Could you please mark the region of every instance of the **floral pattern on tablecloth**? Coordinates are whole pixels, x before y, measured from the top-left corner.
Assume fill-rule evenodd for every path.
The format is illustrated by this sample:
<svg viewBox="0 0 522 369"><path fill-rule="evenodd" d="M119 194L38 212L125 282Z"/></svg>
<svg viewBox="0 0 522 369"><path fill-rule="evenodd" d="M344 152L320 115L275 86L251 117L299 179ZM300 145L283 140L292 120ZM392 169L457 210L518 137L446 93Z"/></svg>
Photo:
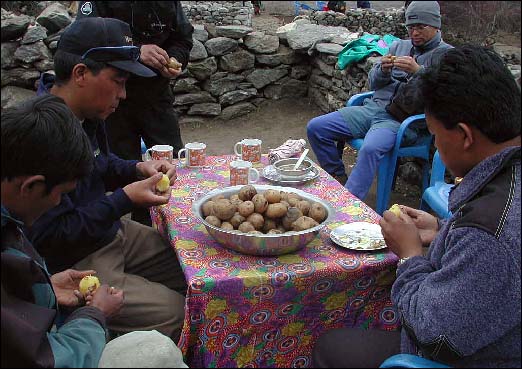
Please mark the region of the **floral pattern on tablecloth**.
<svg viewBox="0 0 522 369"><path fill-rule="evenodd" d="M173 187L170 202L151 211L153 222L160 232L169 239L176 251L189 286L186 298L186 316L179 345L189 367L311 367L311 353L315 340L327 330L339 327L392 330L399 329L399 315L390 300L390 289L395 277L396 256L386 249L370 252L353 251L338 247L329 239L329 231L342 224L357 221L378 222L379 216L370 208L347 191L336 181L320 168L320 178L298 188L330 202L337 211L334 221L303 249L294 253L272 257L243 255L223 247L211 238L204 227L191 212L192 201L214 189L229 186L228 164L235 156L207 157L207 165L202 168L178 168L178 179ZM259 168L269 163L264 155ZM269 184L263 178L258 184Z"/></svg>

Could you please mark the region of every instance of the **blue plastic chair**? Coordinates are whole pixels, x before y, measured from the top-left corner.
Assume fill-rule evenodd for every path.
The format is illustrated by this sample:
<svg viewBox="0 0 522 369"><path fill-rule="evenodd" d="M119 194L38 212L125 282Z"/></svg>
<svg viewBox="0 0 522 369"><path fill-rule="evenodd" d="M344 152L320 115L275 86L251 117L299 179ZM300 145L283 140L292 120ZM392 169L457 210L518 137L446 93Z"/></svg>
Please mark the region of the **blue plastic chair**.
<svg viewBox="0 0 522 369"><path fill-rule="evenodd" d="M327 5L326 2L320 1L316 1L315 4L315 8L313 7L298 1L294 1L294 6L295 16L298 16L299 14L300 9L309 10L321 10Z"/></svg>
<svg viewBox="0 0 522 369"><path fill-rule="evenodd" d="M390 152L386 153L379 163L378 170L377 199L376 212L381 215L388 207L391 191L396 179L398 162L398 158L403 157L415 157L423 159L422 174L422 193L428 187L430 150L432 139L432 135L421 135L412 146L401 147L402 142L405 131L411 124L425 120L425 114L420 114L406 118L401 124L397 134L395 146ZM346 106L361 106L366 98L372 97L374 92L371 91L354 95L347 101ZM352 139L345 142L351 147L359 151L362 146L364 139ZM339 153L341 157L346 143L341 141L337 145Z"/></svg>
<svg viewBox="0 0 522 369"><path fill-rule="evenodd" d="M444 179L445 175L445 166L440 157L438 150L434 153L430 178L430 185L423 193L420 205L420 209L425 211L431 209L441 218L447 218L451 216L451 213L448 208L448 199L450 190L453 186L453 185L446 183Z"/></svg>
<svg viewBox="0 0 522 369"><path fill-rule="evenodd" d="M414 355L408 354L398 354L390 357L383 362L380 366L380 368L451 368L449 366L433 361Z"/></svg>

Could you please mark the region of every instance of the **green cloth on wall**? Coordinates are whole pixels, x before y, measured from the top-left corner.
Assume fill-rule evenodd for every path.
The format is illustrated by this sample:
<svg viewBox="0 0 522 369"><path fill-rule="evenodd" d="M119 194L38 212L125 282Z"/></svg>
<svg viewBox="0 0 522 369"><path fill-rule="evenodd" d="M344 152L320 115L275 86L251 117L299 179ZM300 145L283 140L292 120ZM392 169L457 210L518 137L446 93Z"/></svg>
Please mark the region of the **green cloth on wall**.
<svg viewBox="0 0 522 369"><path fill-rule="evenodd" d="M358 62L369 56L371 53L376 52L382 56L387 54L390 46L395 41L400 39L390 34L382 36L366 33L358 39L348 43L338 55L338 59L337 64L340 70L344 69L347 65Z"/></svg>

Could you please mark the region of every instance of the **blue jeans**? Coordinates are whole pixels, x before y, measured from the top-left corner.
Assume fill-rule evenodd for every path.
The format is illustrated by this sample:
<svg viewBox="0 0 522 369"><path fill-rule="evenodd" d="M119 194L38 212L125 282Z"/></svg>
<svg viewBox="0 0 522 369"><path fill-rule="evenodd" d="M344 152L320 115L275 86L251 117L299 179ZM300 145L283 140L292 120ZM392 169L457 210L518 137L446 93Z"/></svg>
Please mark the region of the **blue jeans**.
<svg viewBox="0 0 522 369"><path fill-rule="evenodd" d="M400 124L381 107L370 101L363 106L347 107L349 114L350 121L346 121L338 111L323 115L310 120L307 127L307 134L309 142L322 168L331 175L345 175L345 168L336 146L336 142L348 140L354 138L364 138L364 142L358 154L356 163L345 186L351 193L361 199L365 198L371 186L381 158L394 147L397 133Z"/></svg>

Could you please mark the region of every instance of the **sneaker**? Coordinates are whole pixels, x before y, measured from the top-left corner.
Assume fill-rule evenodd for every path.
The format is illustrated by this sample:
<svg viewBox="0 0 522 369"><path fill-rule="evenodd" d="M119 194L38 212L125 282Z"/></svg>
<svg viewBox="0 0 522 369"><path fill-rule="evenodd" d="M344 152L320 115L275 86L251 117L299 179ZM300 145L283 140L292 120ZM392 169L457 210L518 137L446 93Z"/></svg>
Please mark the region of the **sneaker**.
<svg viewBox="0 0 522 369"><path fill-rule="evenodd" d="M338 175L332 174L332 177L336 180L342 185L344 186L347 181L347 176L346 174Z"/></svg>

